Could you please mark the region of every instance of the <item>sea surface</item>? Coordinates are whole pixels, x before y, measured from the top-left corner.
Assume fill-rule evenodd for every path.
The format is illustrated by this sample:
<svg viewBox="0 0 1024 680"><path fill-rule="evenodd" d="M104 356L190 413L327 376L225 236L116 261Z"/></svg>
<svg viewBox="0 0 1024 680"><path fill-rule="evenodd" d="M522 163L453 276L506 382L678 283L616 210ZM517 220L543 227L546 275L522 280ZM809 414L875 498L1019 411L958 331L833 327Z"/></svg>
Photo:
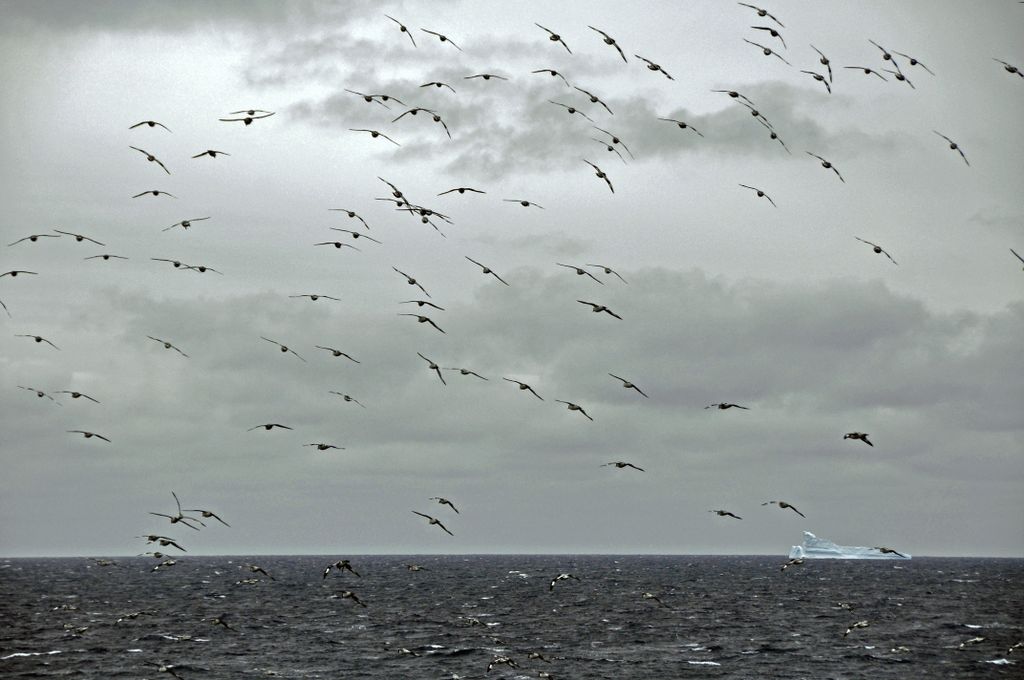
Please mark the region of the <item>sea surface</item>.
<svg viewBox="0 0 1024 680"><path fill-rule="evenodd" d="M86 558L0 560L0 678L154 678L393 678L398 679L507 678L612 679L733 678L837 679L870 678L1024 678L1024 646L1008 651L1024 637L1024 559L916 558L910 561L813 561L781 571L782 556L486 556L408 556L176 557L174 566L152 570L160 562L151 558L115 558L109 565ZM344 557L360 575L333 570L324 578L324 567ZM500 664L487 671L495 657L509 657L518 667ZM549 584L559 573L572 573L575 578ZM351 590L366 606L340 595ZM261 566L272 579L243 565ZM209 620L221 616L233 630ZM844 631L860 620L868 626Z"/></svg>

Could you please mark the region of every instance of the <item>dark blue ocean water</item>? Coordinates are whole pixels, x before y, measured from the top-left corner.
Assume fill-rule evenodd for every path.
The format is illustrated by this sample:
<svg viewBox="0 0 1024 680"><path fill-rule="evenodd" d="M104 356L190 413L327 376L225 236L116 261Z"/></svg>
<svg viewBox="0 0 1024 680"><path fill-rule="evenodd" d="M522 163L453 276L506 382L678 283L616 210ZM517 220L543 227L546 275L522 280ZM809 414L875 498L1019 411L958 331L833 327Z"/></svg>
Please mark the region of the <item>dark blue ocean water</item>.
<svg viewBox="0 0 1024 680"><path fill-rule="evenodd" d="M118 558L103 567L90 559L6 559L0 564L0 678L1024 678L1024 559L915 558L913 561L810 561L782 572L780 557L653 556L302 556L302 557L176 557L177 564L155 572L153 558ZM359 576L322 569L341 557L348 557ZM509 657L517 665L486 668L496 657ZM549 585L553 577L565 571L578 577ZM233 631L208 620L222 615ZM241 566L259 565L275 579ZM350 590L367 606L339 595ZM857 620L869 625L844 633ZM405 565L420 564L426 569L411 572Z"/></svg>

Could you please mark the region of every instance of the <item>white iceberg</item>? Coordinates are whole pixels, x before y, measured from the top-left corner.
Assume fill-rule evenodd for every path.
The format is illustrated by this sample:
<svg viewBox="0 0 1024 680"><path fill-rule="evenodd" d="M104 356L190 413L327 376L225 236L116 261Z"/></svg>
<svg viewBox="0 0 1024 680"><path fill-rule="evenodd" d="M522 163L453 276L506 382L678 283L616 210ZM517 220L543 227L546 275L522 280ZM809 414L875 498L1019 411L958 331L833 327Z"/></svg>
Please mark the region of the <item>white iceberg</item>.
<svg viewBox="0 0 1024 680"><path fill-rule="evenodd" d="M911 558L910 554L891 552L884 552L876 547L842 546L826 539L819 538L810 532L804 531L804 539L802 544L793 546L789 554L789 559L865 559L902 560Z"/></svg>

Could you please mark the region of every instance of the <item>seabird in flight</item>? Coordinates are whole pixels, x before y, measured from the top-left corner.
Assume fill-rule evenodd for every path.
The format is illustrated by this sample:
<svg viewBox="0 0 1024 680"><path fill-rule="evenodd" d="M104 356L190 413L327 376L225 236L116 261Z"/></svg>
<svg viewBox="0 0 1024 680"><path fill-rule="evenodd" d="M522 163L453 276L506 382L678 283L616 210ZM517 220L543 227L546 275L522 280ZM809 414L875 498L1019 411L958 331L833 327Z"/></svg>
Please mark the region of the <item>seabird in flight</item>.
<svg viewBox="0 0 1024 680"><path fill-rule="evenodd" d="M428 500L436 500L440 504L449 506L454 511L459 514L458 510L451 501L445 498L441 497L432 497Z"/></svg>
<svg viewBox="0 0 1024 680"><path fill-rule="evenodd" d="M189 356L171 343L167 341L151 336L146 337L150 339L162 344L165 349L172 349L176 351L184 357L189 358Z"/></svg>
<svg viewBox="0 0 1024 680"><path fill-rule="evenodd" d="M614 461L604 464L600 465L603 467L608 466L613 466L618 469L622 469L627 467L635 469L639 471L645 471L644 469L637 466L631 463L622 461Z"/></svg>
<svg viewBox="0 0 1024 680"><path fill-rule="evenodd" d="M557 266L560 266L574 270L577 275L581 276L585 275L588 276L599 284L603 285L603 282L582 268L577 266L561 263L556 263Z"/></svg>
<svg viewBox="0 0 1024 680"><path fill-rule="evenodd" d="M263 336L259 336L264 340L278 346L281 352L290 352L304 362L306 362L306 360L295 352L285 345L276 341L267 338Z"/></svg>
<svg viewBox="0 0 1024 680"><path fill-rule="evenodd" d="M332 444L322 443L310 443L303 446L306 447L316 447L320 451L325 451L331 449L345 450L345 448L337 446Z"/></svg>
<svg viewBox="0 0 1024 680"><path fill-rule="evenodd" d="M603 31L588 24L588 28L600 34L604 43L613 46L618 52L625 63L629 63L621 48L617 43L615 39Z"/></svg>
<svg viewBox="0 0 1024 680"><path fill-rule="evenodd" d="M762 8L749 4L741 2L738 2L739 5L750 8L755 10L759 17L767 17L772 20L776 22L780 27L785 27L778 19L766 10Z"/></svg>
<svg viewBox="0 0 1024 680"><path fill-rule="evenodd" d="M941 137L948 142L950 149L958 152L961 156L966 164L969 166L970 164L965 155L962 149L959 145L948 137L937 131L933 129L933 132Z"/></svg>
<svg viewBox="0 0 1024 680"><path fill-rule="evenodd" d="M162 513L149 512L149 514L157 516L162 516L170 519L171 524L181 523L188 527L198 531L199 527L191 525L191 522L195 522L202 526L207 526L201 520L184 516L180 504L180 502L175 492L171 491L172 495L175 499L178 510L177 515L170 515Z"/></svg>
<svg viewBox="0 0 1024 680"><path fill-rule="evenodd" d="M561 43L570 54L572 54L571 50L561 37L560 35L543 26L538 23L534 24L549 34L549 40L553 42L557 42Z"/></svg>
<svg viewBox="0 0 1024 680"><path fill-rule="evenodd" d="M398 273L402 276L406 278L407 284L417 286L427 297L431 297L429 293L425 289L416 279L412 277L393 266L392 269Z"/></svg>
<svg viewBox="0 0 1024 680"><path fill-rule="evenodd" d="M167 174L171 174L167 168L160 160L150 153L140 148L129 145L131 149L138 151L147 157L147 160L151 162L156 162L160 167L164 169Z"/></svg>
<svg viewBox="0 0 1024 680"><path fill-rule="evenodd" d="M441 372L439 365L434 362L423 355L417 351L418 356L428 362L429 366L429 370L435 371L440 380L441 380L442 384L446 385L446 383Z"/></svg>
<svg viewBox="0 0 1024 680"><path fill-rule="evenodd" d="M461 375L466 376L472 375L478 378L486 381L488 379L477 373L469 369L456 367L444 367L443 370L452 370L459 371Z"/></svg>
<svg viewBox="0 0 1024 680"><path fill-rule="evenodd" d="M570 573L561 573L556 576L550 581L549 586L549 592L553 590L555 586L555 584L561 581L572 579L579 581L581 580L578 577Z"/></svg>
<svg viewBox="0 0 1024 680"><path fill-rule="evenodd" d="M437 32L422 28L420 30L428 34L436 36L442 43L447 42L460 51L463 49L460 47L449 38L447 36Z"/></svg>
<svg viewBox="0 0 1024 680"><path fill-rule="evenodd" d="M61 390L56 393L60 393L69 394L73 399L77 399L83 397L95 403L99 404L100 402L94 398L84 393L79 392L75 391Z"/></svg>
<svg viewBox="0 0 1024 680"><path fill-rule="evenodd" d="M192 156L193 159L198 158L205 156L208 156L215 159L218 155L230 156L232 154L217 150L209 149Z"/></svg>
<svg viewBox="0 0 1024 680"><path fill-rule="evenodd" d="M829 161L818 155L808 151L806 153L811 156L817 159L821 162L821 166L826 169L831 169L838 176L841 181L845 183L845 180L841 174L835 166Z"/></svg>
<svg viewBox="0 0 1024 680"><path fill-rule="evenodd" d="M358 577L362 576L354 570L350 563L350 559L343 559L330 564L323 570L323 579L326 579L332 569L336 569L340 572L345 571L349 571Z"/></svg>
<svg viewBox="0 0 1024 680"><path fill-rule="evenodd" d="M201 509L186 509L185 512L199 512L204 519L214 518L219 522L226 526L230 527L230 525L212 511Z"/></svg>
<svg viewBox="0 0 1024 680"><path fill-rule="evenodd" d="M577 411L592 421L594 420L582 407L577 404L570 402L562 400L554 400L559 403L563 403L567 405L567 410L572 411Z"/></svg>
<svg viewBox="0 0 1024 680"><path fill-rule="evenodd" d="M613 274L617 277L624 283L628 283L621 275L610 267L606 265L590 263L587 263L586 266L591 267L597 267L602 269L605 274Z"/></svg>
<svg viewBox="0 0 1024 680"><path fill-rule="evenodd" d="M605 312L614 317L620 320L623 318L611 310L607 307L603 305L591 302L581 300L577 300L577 302L588 305L592 307L592 312L597 313Z"/></svg>
<svg viewBox="0 0 1024 680"><path fill-rule="evenodd" d="M725 410L731 408L737 408L745 410L749 410L749 407L747 407L732 403L715 403L704 407L705 410L713 408L716 408L720 410Z"/></svg>
<svg viewBox="0 0 1024 680"><path fill-rule="evenodd" d="M60 235L54 234L32 234L32 235L24 237L13 242L8 244L8 247L15 245L19 243L27 240L31 242L36 242L40 238L60 238Z"/></svg>
<svg viewBox="0 0 1024 680"><path fill-rule="evenodd" d="M252 125L253 121L269 117L276 114L273 112L267 112L262 115L254 115L253 110L251 110L244 113L248 114L241 118L220 118L219 121L226 122L243 122L245 126ZM216 152L220 154L224 152Z"/></svg>
<svg viewBox="0 0 1024 680"><path fill-rule="evenodd" d="M891 260L895 266L899 264L893 259L891 255L880 246L874 243L865 240L855 236L855 239L871 246L873 250L876 254L884 254Z"/></svg>
<svg viewBox="0 0 1024 680"><path fill-rule="evenodd" d="M353 397L347 394L331 390L329 393L337 395L342 397L345 402L352 402L365 409L366 408L363 404Z"/></svg>
<svg viewBox="0 0 1024 680"><path fill-rule="evenodd" d="M544 400L533 389L531 386L523 382L503 377L503 381L504 380L517 384L520 390L527 390L540 400Z"/></svg>
<svg viewBox="0 0 1024 680"><path fill-rule="evenodd" d="M482 273L486 275L489 274L493 276L498 280L507 286L510 285L496 273L488 267L469 257L465 255L465 258L482 269Z"/></svg>
<svg viewBox="0 0 1024 680"><path fill-rule="evenodd" d="M29 334L16 334L15 337L21 337L32 338L36 343L40 343L45 342L50 345L55 349L59 350L60 348L56 346L53 342L41 336Z"/></svg>
<svg viewBox="0 0 1024 680"><path fill-rule="evenodd" d="M873 443L868 440L869 433L851 432L844 434L843 439L847 439L860 440L869 445L873 447Z"/></svg>
<svg viewBox="0 0 1024 680"><path fill-rule="evenodd" d="M768 501L761 504L763 506L771 504L775 504L781 509L790 509L802 517L806 518L807 517L796 508L796 507L785 501L774 501Z"/></svg>
<svg viewBox="0 0 1024 680"><path fill-rule="evenodd" d="M440 521L426 514L415 511L410 511L415 514L428 519L430 525L437 525L443 530L450 535L454 536Z"/></svg>
<svg viewBox="0 0 1024 680"><path fill-rule="evenodd" d="M773 199L765 192L761 189L748 185L743 184L739 184L739 186L752 190L756 193L758 197L762 197L767 199L775 207L777 207Z"/></svg>
<svg viewBox="0 0 1024 680"><path fill-rule="evenodd" d="M251 431L256 430L262 428L268 431L272 430L274 428L278 428L282 429L293 430L294 428L281 424L275 423L267 423L251 427L246 431Z"/></svg>
<svg viewBox="0 0 1024 680"><path fill-rule="evenodd" d="M129 127L129 129L134 129L143 125L147 125L148 127L152 128L156 126L160 126L169 132L172 132L165 125L157 121L151 120L146 120L135 124Z"/></svg>
<svg viewBox="0 0 1024 680"><path fill-rule="evenodd" d="M447 333L443 329L438 326L433 320L426 316L417 314L405 313L398 313L398 315L415 317L419 323L428 323L432 326L437 330L443 333Z"/></svg>
<svg viewBox="0 0 1024 680"><path fill-rule="evenodd" d="M389 15L385 14L386 17L398 25L401 32L405 33L410 39L414 47L417 47L414 39L411 33L407 27L398 20L393 17Z"/></svg>
<svg viewBox="0 0 1024 680"><path fill-rule="evenodd" d="M71 232L64 231L57 229L53 229L56 233L69 236L73 236L77 242L88 241L101 246L105 246L105 244L84 235Z"/></svg>
<svg viewBox="0 0 1024 680"><path fill-rule="evenodd" d="M335 357L344 357L355 363L362 363L348 354L342 351L335 348L325 346L321 346L317 345L316 348L325 350L330 352Z"/></svg>
<svg viewBox="0 0 1024 680"><path fill-rule="evenodd" d="M729 511L723 510L709 510L708 512L714 513L721 517L726 517L726 516L735 518L739 520L743 518Z"/></svg>

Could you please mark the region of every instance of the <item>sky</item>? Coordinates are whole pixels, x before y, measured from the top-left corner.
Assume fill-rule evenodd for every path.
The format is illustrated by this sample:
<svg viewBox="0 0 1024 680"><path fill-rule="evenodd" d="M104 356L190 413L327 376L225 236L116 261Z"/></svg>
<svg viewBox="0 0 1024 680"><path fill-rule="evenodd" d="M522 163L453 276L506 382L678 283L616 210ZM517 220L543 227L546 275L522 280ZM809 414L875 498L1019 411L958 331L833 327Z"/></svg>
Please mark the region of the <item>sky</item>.
<svg viewBox="0 0 1024 680"><path fill-rule="evenodd" d="M193 554L554 553L783 554L808 530L841 544L892 547L916 555L1024 556L1024 271L1009 249L1023 253L1024 81L994 59L1023 66L1024 5L1014 2L777 2L767 8L781 23L729 2L580 2L107 2L5 2L0 37L2 156L0 269L38 272L0 279L0 534L0 556L131 555L150 551L140 534L171 535ZM225 520L195 531L149 513L176 513L173 490L187 508L210 509ZM398 205L384 178L433 215L429 224ZM895 58L910 84L896 81L874 42L918 59ZM250 107L275 113L250 125L218 120ZM832 92L802 69L828 75L812 45L830 58ZM8 243L58 228L105 244L66 236ZM444 369L444 385L419 354L446 368L465 367L487 379ZM426 114L398 116L414 106L437 112L451 134ZM411 511L440 518L453 537ZM785 499L807 517L767 505ZM346 90L398 98L368 102ZM722 92L742 92L759 114ZM624 59L591 26L616 38ZM868 432L873 447L842 435ZM214 268L205 273L152 258ZM130 146L155 154L169 174ZM503 377L531 384L540 400ZM605 304L619 319L577 301ZM429 298L392 268L416 278ZM231 155L191 158L209 148ZM487 193L438 193L469 186ZM705 409L723 401L748 408ZM444 333L409 315L427 315ZM444 310L406 303L425 298ZM595 94L608 110L568 84Z"/></svg>

